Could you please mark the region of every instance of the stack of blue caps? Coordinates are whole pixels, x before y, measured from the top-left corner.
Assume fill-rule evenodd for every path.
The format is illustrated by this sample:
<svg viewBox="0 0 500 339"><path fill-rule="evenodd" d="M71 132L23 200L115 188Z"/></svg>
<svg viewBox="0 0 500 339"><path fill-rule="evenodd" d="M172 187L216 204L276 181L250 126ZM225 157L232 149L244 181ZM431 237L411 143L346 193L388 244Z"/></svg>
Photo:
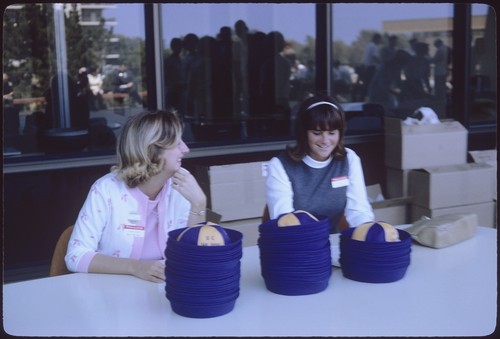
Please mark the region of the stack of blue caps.
<svg viewBox="0 0 500 339"><path fill-rule="evenodd" d="M233 310L240 288L240 260L242 256L242 233L210 223L204 223L194 226L170 231L165 252L166 258L165 272L166 280L165 292L173 311L182 316L193 318L207 318L219 316L226 314Z"/></svg>
<svg viewBox="0 0 500 339"><path fill-rule="evenodd" d="M307 212L298 210L292 213L282 215L278 218L262 223L259 227L259 235L258 244L260 252L261 274L269 291L284 295L304 295L318 293L327 288L332 269L329 235L330 226L327 217L318 218Z"/></svg>
<svg viewBox="0 0 500 339"><path fill-rule="evenodd" d="M345 277L352 280L371 283L384 283L397 281L403 278L410 263L410 257L412 240L410 234L406 231L397 229L385 222L369 222L361 225L355 228L348 228L341 233L339 245L340 249L340 256L339 260L342 272Z"/></svg>

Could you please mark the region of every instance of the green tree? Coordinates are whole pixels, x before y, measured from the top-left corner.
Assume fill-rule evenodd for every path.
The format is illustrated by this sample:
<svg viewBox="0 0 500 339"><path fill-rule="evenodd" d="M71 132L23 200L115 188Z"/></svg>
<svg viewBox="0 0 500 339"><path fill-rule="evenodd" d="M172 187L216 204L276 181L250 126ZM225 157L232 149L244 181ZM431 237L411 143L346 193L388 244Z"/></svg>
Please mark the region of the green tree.
<svg viewBox="0 0 500 339"><path fill-rule="evenodd" d="M89 50L85 36L83 27L80 24L80 19L79 14L76 8L76 4L73 4L65 21L65 27L67 59L68 74L73 75L77 75L78 69L83 66L87 66L91 61L89 57Z"/></svg>
<svg viewBox="0 0 500 339"><path fill-rule="evenodd" d="M48 84L50 65L50 56L49 51L51 47L49 36L52 25L50 21L53 16L52 7L46 4L25 4L21 10L9 10L4 13L3 30L4 45L3 48L3 56L4 72L7 73L14 84L16 97L31 97L42 96L44 90Z"/></svg>
<svg viewBox="0 0 500 339"><path fill-rule="evenodd" d="M306 38L306 43L303 47L298 54L301 61L305 62L306 63L310 60L315 60L315 50L316 40L314 37L307 35Z"/></svg>
<svg viewBox="0 0 500 339"><path fill-rule="evenodd" d="M53 4L32 3L23 5L22 9L7 9L4 14L3 27L3 60L4 70L9 76L15 87L15 97L36 97L43 96L44 91L49 87L50 78L56 73L57 69L55 50ZM105 28L102 17L98 26L81 26L76 4L72 4L65 19L65 29L68 66L68 74L75 76L81 66L98 66L103 65L105 47L112 33L109 29Z"/></svg>
<svg viewBox="0 0 500 339"><path fill-rule="evenodd" d="M349 64L350 52L350 46L346 44L341 40L337 41L333 41L333 60L339 60L341 63L345 64Z"/></svg>
<svg viewBox="0 0 500 339"><path fill-rule="evenodd" d="M113 35L117 40L108 46L108 52L114 54L118 54L120 58L117 63L124 63L133 74L139 91L143 90L146 86L146 78L141 76L142 74L146 74L145 41L141 38L131 38L121 35ZM112 75L105 77L105 85L104 83L105 90L111 90Z"/></svg>
<svg viewBox="0 0 500 339"><path fill-rule="evenodd" d="M99 25L95 26L82 26L79 14L76 4L73 3L65 22L68 65L68 73L74 75L80 67L102 66L104 58L104 52L105 46L111 35L111 31L104 27L105 20L101 17Z"/></svg>
<svg viewBox="0 0 500 339"><path fill-rule="evenodd" d="M355 67L359 66L363 64L363 60L364 50L366 46L370 41L374 33L381 33L373 30L361 30L356 40L352 43L351 48L350 55L349 57L351 66Z"/></svg>

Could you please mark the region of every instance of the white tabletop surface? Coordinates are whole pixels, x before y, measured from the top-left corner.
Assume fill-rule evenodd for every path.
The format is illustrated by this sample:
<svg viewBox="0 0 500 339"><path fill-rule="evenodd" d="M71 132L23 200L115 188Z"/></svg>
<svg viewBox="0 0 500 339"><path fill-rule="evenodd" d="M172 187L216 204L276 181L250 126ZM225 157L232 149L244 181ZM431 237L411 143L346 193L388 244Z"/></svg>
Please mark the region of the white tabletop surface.
<svg viewBox="0 0 500 339"><path fill-rule="evenodd" d="M480 227L473 238L443 249L434 249L413 244L410 265L403 279L393 283L377 284L357 282L344 278L339 268L334 269L327 289L320 293L304 296L283 296L268 291L260 274L259 250L256 246L244 248L240 292L234 310L223 316L204 319L186 318L173 312L165 296L164 285L152 283L130 276L98 274L72 274L3 285L3 326L7 334L25 336L270 336L486 336L495 330L497 314L497 230ZM338 246L338 235L331 235L332 247Z"/></svg>

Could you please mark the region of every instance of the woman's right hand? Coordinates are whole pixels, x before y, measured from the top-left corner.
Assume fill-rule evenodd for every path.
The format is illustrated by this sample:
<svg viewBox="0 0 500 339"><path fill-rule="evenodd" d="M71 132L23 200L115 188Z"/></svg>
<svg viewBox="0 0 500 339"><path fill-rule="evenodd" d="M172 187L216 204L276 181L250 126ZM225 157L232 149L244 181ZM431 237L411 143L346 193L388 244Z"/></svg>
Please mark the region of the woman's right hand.
<svg viewBox="0 0 500 339"><path fill-rule="evenodd" d="M132 265L132 270L131 274L139 278L157 283L165 282L165 265L163 260L136 260Z"/></svg>
<svg viewBox="0 0 500 339"><path fill-rule="evenodd" d="M96 254L93 258L89 265L88 272L96 273L117 274L128 274L139 278L157 283L161 283L165 281L165 264L164 260L141 260L126 258L118 258L100 254Z"/></svg>
<svg viewBox="0 0 500 339"><path fill-rule="evenodd" d="M206 196L193 175L190 172L183 168L181 168L175 172L172 179L172 188L176 190L190 202L193 210L198 211L205 211L206 207Z"/></svg>

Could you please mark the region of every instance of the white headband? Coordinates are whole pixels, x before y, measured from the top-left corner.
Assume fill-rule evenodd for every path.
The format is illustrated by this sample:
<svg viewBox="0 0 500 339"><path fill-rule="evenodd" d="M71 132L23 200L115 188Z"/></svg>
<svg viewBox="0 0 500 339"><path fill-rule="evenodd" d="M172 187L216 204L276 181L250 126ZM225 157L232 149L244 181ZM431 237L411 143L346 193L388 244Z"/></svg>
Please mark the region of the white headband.
<svg viewBox="0 0 500 339"><path fill-rule="evenodd" d="M338 106L330 102L322 101L315 103L310 105L306 110L308 110L320 105L327 104L325 105L329 105L338 110L339 109Z"/></svg>

